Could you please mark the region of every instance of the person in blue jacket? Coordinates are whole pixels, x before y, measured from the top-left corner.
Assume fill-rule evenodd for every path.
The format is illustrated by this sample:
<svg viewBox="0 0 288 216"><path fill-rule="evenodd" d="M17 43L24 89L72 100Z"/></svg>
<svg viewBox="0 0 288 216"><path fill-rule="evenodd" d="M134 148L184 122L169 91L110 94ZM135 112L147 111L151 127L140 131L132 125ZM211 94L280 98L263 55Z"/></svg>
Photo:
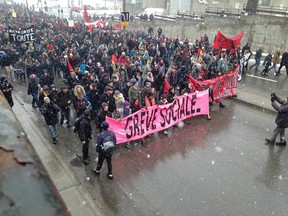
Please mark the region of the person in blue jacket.
<svg viewBox="0 0 288 216"><path fill-rule="evenodd" d="M112 168L112 158L113 152L116 146L116 137L114 132L109 130L108 131L109 126L108 122L104 121L100 124L103 130L98 136L97 139L96 152L100 153L99 154L98 157L98 161L96 169L91 169L94 173L99 175L104 161L106 159L108 167L108 172L107 177L111 180L113 179Z"/></svg>

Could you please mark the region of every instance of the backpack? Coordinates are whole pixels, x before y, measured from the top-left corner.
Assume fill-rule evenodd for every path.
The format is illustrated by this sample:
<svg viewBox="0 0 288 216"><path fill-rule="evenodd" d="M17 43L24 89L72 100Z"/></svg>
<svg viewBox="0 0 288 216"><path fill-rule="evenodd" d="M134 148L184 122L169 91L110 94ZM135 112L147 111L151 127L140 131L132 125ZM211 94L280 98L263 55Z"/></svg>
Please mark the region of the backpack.
<svg viewBox="0 0 288 216"><path fill-rule="evenodd" d="M79 117L75 120L74 127L74 133L78 133L80 125L82 118L81 116Z"/></svg>

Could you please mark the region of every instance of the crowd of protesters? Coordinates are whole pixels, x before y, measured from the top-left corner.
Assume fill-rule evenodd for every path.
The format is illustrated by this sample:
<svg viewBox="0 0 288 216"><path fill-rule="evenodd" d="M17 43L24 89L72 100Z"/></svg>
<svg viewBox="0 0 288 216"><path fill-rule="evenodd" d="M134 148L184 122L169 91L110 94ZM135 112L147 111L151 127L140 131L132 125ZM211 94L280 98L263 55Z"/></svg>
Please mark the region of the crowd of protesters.
<svg viewBox="0 0 288 216"><path fill-rule="evenodd" d="M141 30L127 32L127 45L123 45L123 32L110 26L103 28L94 27L90 32L83 22L77 22L74 27L68 27L68 21L55 16L50 16L42 12L31 11L18 5L12 6L18 16L12 17L11 6L4 5L1 9L1 19L0 32L1 36L0 61L10 82L28 82L27 93L32 96L31 103L33 108L39 107L44 115L47 104L57 104L57 108L60 112L60 124L62 125L66 122L67 127L71 127L71 108L75 109L76 117L87 116L87 109L90 110L89 115L99 131L103 132L102 123L106 120L106 116L121 119L143 108L159 104L171 103L179 95L193 92L200 87L188 82L188 75L197 80L211 79L232 72L240 62L240 75L244 70L251 55L251 47L247 43L242 49L238 47L230 50L213 50L207 34L191 43L187 38L182 42L177 38L172 39L164 36L161 27L154 29L151 25L146 32ZM31 26L35 27L34 41L27 43L14 43L9 40L9 35L5 30L9 27L15 29L23 28ZM220 107L224 107L221 101L213 101L213 92L210 88L210 104L217 102ZM262 49L255 57L260 60ZM52 135L53 143L57 143L53 131ZM256 70L260 62L256 60ZM287 62L282 64L287 68Z"/></svg>

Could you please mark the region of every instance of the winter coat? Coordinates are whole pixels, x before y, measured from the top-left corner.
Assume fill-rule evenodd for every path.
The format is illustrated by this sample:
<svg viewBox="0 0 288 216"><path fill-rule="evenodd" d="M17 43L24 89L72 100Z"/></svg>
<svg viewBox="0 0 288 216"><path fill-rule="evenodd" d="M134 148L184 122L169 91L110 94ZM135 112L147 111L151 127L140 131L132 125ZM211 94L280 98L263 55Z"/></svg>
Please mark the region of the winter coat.
<svg viewBox="0 0 288 216"><path fill-rule="evenodd" d="M58 99L58 91L57 90L53 91L51 90L48 95L48 96L52 102L57 103Z"/></svg>
<svg viewBox="0 0 288 216"><path fill-rule="evenodd" d="M100 98L99 100L99 104L102 105L102 103L105 103L103 102L107 103L109 108L108 108L111 113L115 111L116 108L115 101L112 94L110 95L106 94L108 93L103 93Z"/></svg>
<svg viewBox="0 0 288 216"><path fill-rule="evenodd" d="M99 102L100 96L98 89L94 90L92 90L88 91L87 96L87 97L90 102L92 106L93 111L94 110L98 110L99 106L100 106Z"/></svg>
<svg viewBox="0 0 288 216"><path fill-rule="evenodd" d="M57 103L60 107L62 109L67 109L70 105L72 103L73 99L72 95L70 91L67 91L67 93L65 93L62 91L61 90L58 94L57 99Z"/></svg>
<svg viewBox="0 0 288 216"><path fill-rule="evenodd" d="M33 94L38 94L38 84L36 80L31 80L28 84L28 88L27 93L28 95Z"/></svg>
<svg viewBox="0 0 288 216"><path fill-rule="evenodd" d="M282 56L281 64L283 65L288 64L288 52L284 52Z"/></svg>
<svg viewBox="0 0 288 216"><path fill-rule="evenodd" d="M121 109L123 106L124 101L125 103L125 98L124 98L122 93L118 93L120 94L116 97L114 94L113 98L114 97L116 109Z"/></svg>
<svg viewBox="0 0 288 216"><path fill-rule="evenodd" d="M138 99L140 103L141 99L140 96L140 92L138 88L136 88L133 86L131 87L130 88L128 92L129 102L131 103L133 99L136 100Z"/></svg>
<svg viewBox="0 0 288 216"><path fill-rule="evenodd" d="M90 117L81 117L82 119L81 118L79 126L78 135L79 137L81 142L85 141L89 139L91 139L92 134L91 119Z"/></svg>
<svg viewBox="0 0 288 216"><path fill-rule="evenodd" d="M112 117L112 113L108 111L106 112L102 109L97 115L96 119L95 120L95 124L97 127L97 128L101 129L101 125L103 121L106 121L106 116L110 117L111 119Z"/></svg>
<svg viewBox="0 0 288 216"><path fill-rule="evenodd" d="M275 101L272 102L272 105L275 110L278 111L278 114L275 121L276 125L282 128L287 128L288 126L288 105L283 103L279 97L275 96ZM280 103L280 107L277 103L277 102Z"/></svg>
<svg viewBox="0 0 288 216"><path fill-rule="evenodd" d="M277 105L275 101L271 103L273 104L272 105L274 109L278 111L278 114L276 119L275 122L279 127L283 128L287 128L288 126L288 105L284 104L282 104L279 106Z"/></svg>
<svg viewBox="0 0 288 216"><path fill-rule="evenodd" d="M273 64L278 64L280 60L280 51L276 51L273 56L272 60Z"/></svg>
<svg viewBox="0 0 288 216"><path fill-rule="evenodd" d="M40 109L41 114L44 116L45 121L47 125L56 125L58 122L58 113L60 110L60 108L55 104L51 102L51 103L46 104L46 102Z"/></svg>
<svg viewBox="0 0 288 216"><path fill-rule="evenodd" d="M262 51L263 53L262 49L258 49L256 52L255 57L255 59L260 59L262 55Z"/></svg>
<svg viewBox="0 0 288 216"><path fill-rule="evenodd" d="M149 99L146 95L145 100L145 107L150 107L156 105L155 98L154 97L151 99Z"/></svg>
<svg viewBox="0 0 288 216"><path fill-rule="evenodd" d="M116 138L115 133L109 130L104 130L98 135L97 139L96 152L101 153L105 153L107 157L108 156L112 156L114 149L116 146Z"/></svg>
<svg viewBox="0 0 288 216"><path fill-rule="evenodd" d="M53 77L52 77L48 74L47 76L43 75L40 77L39 85L40 84L42 86L46 85L46 86L50 87L53 82Z"/></svg>

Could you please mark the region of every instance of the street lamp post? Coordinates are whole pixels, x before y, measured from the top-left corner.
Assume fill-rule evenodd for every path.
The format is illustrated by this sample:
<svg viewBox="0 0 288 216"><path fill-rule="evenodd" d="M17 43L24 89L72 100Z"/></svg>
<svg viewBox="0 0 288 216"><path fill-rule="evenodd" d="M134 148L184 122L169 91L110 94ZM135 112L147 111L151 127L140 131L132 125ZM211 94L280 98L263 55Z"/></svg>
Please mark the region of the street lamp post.
<svg viewBox="0 0 288 216"><path fill-rule="evenodd" d="M125 49L127 47L126 34L126 30L127 32L126 26L123 26L123 45ZM123 0L123 12L127 11L126 10L126 0Z"/></svg>

